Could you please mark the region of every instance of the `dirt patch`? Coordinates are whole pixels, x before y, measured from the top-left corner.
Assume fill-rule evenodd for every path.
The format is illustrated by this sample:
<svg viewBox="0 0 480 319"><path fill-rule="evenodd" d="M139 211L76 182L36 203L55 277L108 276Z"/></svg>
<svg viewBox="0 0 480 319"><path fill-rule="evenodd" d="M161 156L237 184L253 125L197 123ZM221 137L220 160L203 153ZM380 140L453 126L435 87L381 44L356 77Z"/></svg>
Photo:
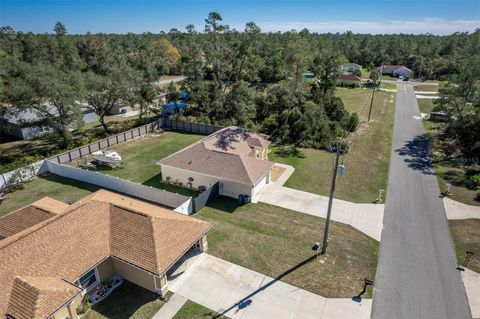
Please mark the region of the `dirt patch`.
<svg viewBox="0 0 480 319"><path fill-rule="evenodd" d="M274 182L276 182L285 171L286 169L283 167L278 166L274 166L271 171L271 180Z"/></svg>

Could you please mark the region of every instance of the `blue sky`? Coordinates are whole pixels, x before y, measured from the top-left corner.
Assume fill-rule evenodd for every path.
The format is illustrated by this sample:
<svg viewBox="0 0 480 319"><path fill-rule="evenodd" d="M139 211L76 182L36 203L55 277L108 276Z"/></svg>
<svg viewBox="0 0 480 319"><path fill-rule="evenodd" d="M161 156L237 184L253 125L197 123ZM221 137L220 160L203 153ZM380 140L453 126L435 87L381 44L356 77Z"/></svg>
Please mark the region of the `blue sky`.
<svg viewBox="0 0 480 319"><path fill-rule="evenodd" d="M31 31L37 33L51 32L55 21L63 21L70 33L100 32L115 33L136 32L134 33L167 31L173 28L183 29L187 24L193 23L199 31L203 29L203 21L210 11L220 12L225 23L237 29L243 29L245 22L254 21L265 31L286 31L292 29L300 30L305 27L315 32L343 32L347 30L364 33L421 33L448 34L457 31L472 31L480 27L480 0L357 0L289 0L263 0L257 1L245 0L241 1L231 0L136 0L102 0L98 1L84 0L0 0L0 26L9 25L20 31Z"/></svg>

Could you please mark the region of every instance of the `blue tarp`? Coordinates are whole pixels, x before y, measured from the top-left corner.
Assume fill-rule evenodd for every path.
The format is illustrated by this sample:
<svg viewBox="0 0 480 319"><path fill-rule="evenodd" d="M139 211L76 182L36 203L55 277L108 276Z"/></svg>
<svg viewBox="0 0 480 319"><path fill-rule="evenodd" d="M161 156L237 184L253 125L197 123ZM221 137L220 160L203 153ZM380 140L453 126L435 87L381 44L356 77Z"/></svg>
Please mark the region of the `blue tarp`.
<svg viewBox="0 0 480 319"><path fill-rule="evenodd" d="M165 111L169 113L173 113L177 110L180 110L185 108L189 105L185 103L179 103L171 102L165 105Z"/></svg>
<svg viewBox="0 0 480 319"><path fill-rule="evenodd" d="M188 99L189 97L189 93L185 91L183 91L179 93L179 98L182 99Z"/></svg>

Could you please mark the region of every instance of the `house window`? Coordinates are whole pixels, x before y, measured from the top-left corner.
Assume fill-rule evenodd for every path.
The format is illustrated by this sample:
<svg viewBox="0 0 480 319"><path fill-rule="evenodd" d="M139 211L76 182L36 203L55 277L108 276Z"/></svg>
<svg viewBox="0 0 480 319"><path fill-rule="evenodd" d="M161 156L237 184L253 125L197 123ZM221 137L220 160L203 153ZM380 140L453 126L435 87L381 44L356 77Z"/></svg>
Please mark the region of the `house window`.
<svg viewBox="0 0 480 319"><path fill-rule="evenodd" d="M94 268L86 273L78 279L78 283L82 288L87 289L98 283L98 276L96 271L95 270Z"/></svg>

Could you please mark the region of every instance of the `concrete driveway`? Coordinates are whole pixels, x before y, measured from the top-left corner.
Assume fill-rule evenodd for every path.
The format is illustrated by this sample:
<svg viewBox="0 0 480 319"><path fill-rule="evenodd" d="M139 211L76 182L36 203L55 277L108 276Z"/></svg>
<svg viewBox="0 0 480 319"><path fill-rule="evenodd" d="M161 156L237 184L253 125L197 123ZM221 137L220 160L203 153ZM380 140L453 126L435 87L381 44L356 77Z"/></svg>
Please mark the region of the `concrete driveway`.
<svg viewBox="0 0 480 319"><path fill-rule="evenodd" d="M229 317L246 319L255 318L273 318L277 319L296 318L307 319L311 318L326 319L365 319L370 318L371 304L371 299L364 300L359 304L350 299L336 298L325 298L242 267L204 253L195 258L186 271L170 286L170 290L175 293Z"/></svg>
<svg viewBox="0 0 480 319"><path fill-rule="evenodd" d="M282 186L294 171L294 168L288 165L278 164L274 164L286 168L285 172L282 175L276 182L272 182L266 185L253 200L253 202L262 202L304 213L324 218L326 217L328 205L328 197L298 190ZM334 199L331 216L332 220L350 225L355 228L380 242L383 225L383 220L384 204L362 204L350 202L342 200Z"/></svg>

